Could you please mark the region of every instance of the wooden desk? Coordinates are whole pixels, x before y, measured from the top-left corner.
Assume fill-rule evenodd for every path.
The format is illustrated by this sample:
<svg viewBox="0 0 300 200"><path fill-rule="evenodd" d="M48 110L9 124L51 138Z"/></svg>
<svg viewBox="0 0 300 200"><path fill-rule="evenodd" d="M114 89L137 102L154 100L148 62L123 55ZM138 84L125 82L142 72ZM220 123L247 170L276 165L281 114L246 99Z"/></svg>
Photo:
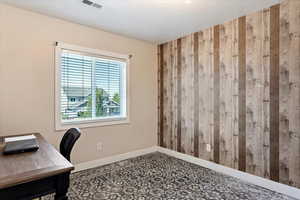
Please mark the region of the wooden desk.
<svg viewBox="0 0 300 200"><path fill-rule="evenodd" d="M66 200L67 198L66 194L68 190L70 173L75 167L67 160L50 144L38 133L33 133L37 138L40 147L38 151L11 155L2 155L4 145L3 140L4 136L0 137L0 200L7 200L32 199L52 193L56 193L55 198L57 200Z"/></svg>

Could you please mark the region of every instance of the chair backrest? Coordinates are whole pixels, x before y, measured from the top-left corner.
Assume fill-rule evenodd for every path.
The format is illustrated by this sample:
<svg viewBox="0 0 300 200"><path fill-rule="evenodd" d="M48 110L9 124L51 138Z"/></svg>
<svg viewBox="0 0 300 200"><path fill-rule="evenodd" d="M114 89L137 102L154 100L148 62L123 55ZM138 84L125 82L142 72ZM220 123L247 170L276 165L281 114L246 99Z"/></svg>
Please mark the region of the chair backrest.
<svg viewBox="0 0 300 200"><path fill-rule="evenodd" d="M81 134L80 130L77 128L70 128L64 135L61 141L60 146L60 152L69 162L70 160L70 155L74 145L76 141L77 141Z"/></svg>

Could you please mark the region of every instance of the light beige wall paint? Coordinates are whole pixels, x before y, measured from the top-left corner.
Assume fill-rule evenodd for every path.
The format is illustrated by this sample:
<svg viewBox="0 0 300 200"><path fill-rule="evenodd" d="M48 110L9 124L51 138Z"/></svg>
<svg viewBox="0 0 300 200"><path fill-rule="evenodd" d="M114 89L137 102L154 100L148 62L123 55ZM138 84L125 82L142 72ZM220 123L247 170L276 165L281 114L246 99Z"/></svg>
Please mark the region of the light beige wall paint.
<svg viewBox="0 0 300 200"><path fill-rule="evenodd" d="M130 69L130 105L131 123L127 125L119 125L89 128L82 129L82 136L75 147L72 157L74 163L88 161L156 145L157 111L157 84L156 45L128 38L57 19L2 4L0 4L0 135L17 134L31 132L39 132L51 143L57 147L64 132L56 132L54 128L54 82L55 78L54 51L54 43L57 41L125 54L133 54ZM96 148L97 142L103 142L103 152L97 152Z"/></svg>

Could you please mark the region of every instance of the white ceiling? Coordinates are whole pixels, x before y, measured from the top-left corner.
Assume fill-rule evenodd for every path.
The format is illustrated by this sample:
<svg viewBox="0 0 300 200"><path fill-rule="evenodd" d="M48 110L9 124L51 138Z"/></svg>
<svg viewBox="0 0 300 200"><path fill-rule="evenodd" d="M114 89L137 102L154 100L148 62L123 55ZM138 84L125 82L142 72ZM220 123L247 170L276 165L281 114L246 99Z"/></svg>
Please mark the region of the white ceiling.
<svg viewBox="0 0 300 200"><path fill-rule="evenodd" d="M246 14L268 7L281 1L282 0L91 0L97 3L103 5L103 9L99 9L83 4L81 0L0 0L5 3L63 19L77 23L101 29L107 31L155 43L161 43L167 41L172 40L184 35L207 28L216 24L221 24L227 21Z"/></svg>

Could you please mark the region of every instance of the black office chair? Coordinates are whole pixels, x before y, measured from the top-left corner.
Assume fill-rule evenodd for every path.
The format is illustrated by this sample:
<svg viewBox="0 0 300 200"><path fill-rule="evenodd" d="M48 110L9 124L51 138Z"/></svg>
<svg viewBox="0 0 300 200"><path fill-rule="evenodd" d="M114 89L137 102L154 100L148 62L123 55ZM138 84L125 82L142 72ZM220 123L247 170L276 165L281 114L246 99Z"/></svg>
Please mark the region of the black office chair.
<svg viewBox="0 0 300 200"><path fill-rule="evenodd" d="M75 143L79 138L81 134L80 130L77 128L71 128L67 130L67 131L64 135L60 143L60 152L67 160L71 162L70 159L70 155L72 150ZM43 200L45 198L41 197L40 196L39 200ZM68 182L67 184L69 184Z"/></svg>
<svg viewBox="0 0 300 200"><path fill-rule="evenodd" d="M76 141L77 141L81 134L80 130L77 128L70 128L64 135L61 141L60 146L60 152L69 162L70 160L70 155L74 145Z"/></svg>

